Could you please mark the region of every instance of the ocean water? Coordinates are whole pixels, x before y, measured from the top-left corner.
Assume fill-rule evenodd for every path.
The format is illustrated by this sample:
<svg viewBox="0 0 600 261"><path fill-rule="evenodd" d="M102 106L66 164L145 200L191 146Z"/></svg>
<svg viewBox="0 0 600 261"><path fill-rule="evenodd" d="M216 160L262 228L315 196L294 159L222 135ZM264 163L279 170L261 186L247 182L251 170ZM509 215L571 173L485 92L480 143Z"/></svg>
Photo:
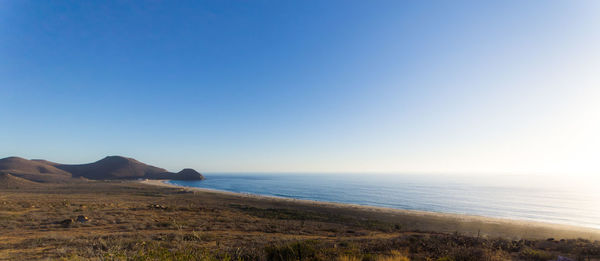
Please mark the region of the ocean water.
<svg viewBox="0 0 600 261"><path fill-rule="evenodd" d="M396 175L356 174L291 174L287 173L277 174L242 174L223 173L219 174L206 174L206 181L168 181L173 184L184 186L279 197L386 207L390 208L474 215L546 222L600 228L600 189L588 182L573 183L541 177L505 176L470 176L416 175L401 174Z"/></svg>

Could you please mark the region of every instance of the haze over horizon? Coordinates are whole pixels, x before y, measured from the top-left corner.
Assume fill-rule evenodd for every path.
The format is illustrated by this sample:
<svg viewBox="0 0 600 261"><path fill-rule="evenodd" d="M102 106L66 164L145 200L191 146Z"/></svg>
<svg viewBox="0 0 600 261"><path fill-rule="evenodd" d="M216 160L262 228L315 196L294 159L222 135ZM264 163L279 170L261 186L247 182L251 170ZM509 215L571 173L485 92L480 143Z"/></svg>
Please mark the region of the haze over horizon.
<svg viewBox="0 0 600 261"><path fill-rule="evenodd" d="M202 172L391 172L567 174L599 181L600 110L600 1L457 1L436 3L384 1L367 3L358 1L294 2L259 1L169 2L74 1L70 2L8 1L0 4L0 118L2 122L0 157L13 156L44 159L64 163L88 163L112 154L126 156L173 171L188 166Z"/></svg>

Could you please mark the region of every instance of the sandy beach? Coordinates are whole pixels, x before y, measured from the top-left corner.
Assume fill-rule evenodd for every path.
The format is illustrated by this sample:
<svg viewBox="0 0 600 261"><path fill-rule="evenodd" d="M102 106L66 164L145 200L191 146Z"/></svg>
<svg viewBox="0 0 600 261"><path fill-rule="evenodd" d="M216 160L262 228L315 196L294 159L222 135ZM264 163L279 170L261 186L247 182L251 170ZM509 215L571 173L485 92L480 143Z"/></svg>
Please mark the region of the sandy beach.
<svg viewBox="0 0 600 261"><path fill-rule="evenodd" d="M80 180L67 183L32 184L20 183L0 189L0 260L79 259L104 260L108 259L177 260L296 260L301 256L310 256L309 260L391 260L383 258L392 257L398 260L436 260L440 258L460 258L466 254L472 257L463 260L541 260L546 260L562 256L575 258L596 253L600 247L598 231L584 228L472 216L403 210L242 194L204 189L179 187L156 180L130 181L125 180L101 181Z"/></svg>
<svg viewBox="0 0 600 261"><path fill-rule="evenodd" d="M351 211L356 212L358 216L367 216L376 218L383 221L404 223L414 229L420 230L442 232L453 232L490 237L504 237L513 239L530 238L585 238L593 240L600 240L600 230L590 228L532 221L487 217L470 215L396 209L372 206L308 200L238 193L202 188L185 187L171 184L164 180L148 180L138 181L143 184L163 187L174 188L197 193L207 193L236 198L241 200L262 201L277 205L295 206L303 208L313 208L339 212Z"/></svg>

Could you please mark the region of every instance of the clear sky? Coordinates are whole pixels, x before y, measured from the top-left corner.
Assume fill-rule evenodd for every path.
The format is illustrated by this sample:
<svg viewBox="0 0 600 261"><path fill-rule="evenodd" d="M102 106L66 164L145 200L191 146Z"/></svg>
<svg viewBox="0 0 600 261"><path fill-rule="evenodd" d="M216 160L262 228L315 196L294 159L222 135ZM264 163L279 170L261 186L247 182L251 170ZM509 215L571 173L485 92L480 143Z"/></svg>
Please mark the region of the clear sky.
<svg viewBox="0 0 600 261"><path fill-rule="evenodd" d="M64 163L92 162L107 155L124 155L175 171L188 166L204 172L225 171L357 172L536 173L600 174L600 1L236 1L0 1L0 157L16 155L27 158L41 158Z"/></svg>

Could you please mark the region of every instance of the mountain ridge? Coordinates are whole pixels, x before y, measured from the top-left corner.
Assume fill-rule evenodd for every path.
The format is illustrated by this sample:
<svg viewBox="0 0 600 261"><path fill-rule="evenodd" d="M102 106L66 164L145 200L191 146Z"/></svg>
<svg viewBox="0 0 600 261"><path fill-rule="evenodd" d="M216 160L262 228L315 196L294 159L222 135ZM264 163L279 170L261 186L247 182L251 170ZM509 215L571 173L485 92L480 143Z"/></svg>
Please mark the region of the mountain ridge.
<svg viewBox="0 0 600 261"><path fill-rule="evenodd" d="M9 157L0 159L0 172L7 173L17 177L36 182L66 182L70 179L81 178L96 180L137 179L143 178L152 179L196 180L201 180L205 177L200 173L192 169L186 168L177 173L170 172L165 169L146 164L132 158L120 156L108 156L92 163L80 164L63 164L40 159L29 160L18 157Z"/></svg>

